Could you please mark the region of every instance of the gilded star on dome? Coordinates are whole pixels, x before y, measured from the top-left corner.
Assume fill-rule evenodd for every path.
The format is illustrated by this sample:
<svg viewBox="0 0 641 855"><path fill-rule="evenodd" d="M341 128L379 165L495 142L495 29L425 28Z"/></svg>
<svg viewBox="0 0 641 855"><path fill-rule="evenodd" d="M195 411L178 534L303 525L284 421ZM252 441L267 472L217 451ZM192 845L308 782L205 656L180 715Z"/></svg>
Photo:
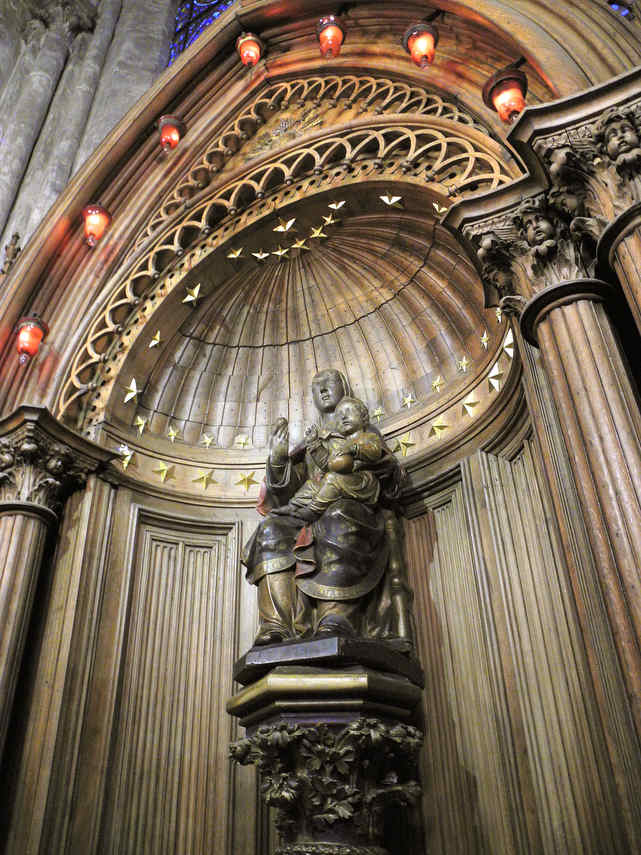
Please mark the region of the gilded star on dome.
<svg viewBox="0 0 641 855"><path fill-rule="evenodd" d="M414 446L416 443L412 441L411 432L409 432L397 439L395 446L393 450L396 452L400 451L403 457L407 456L408 449Z"/></svg>
<svg viewBox="0 0 641 855"><path fill-rule="evenodd" d="M213 436L207 434L203 434L200 441L208 448L210 447L213 441Z"/></svg>
<svg viewBox="0 0 641 855"><path fill-rule="evenodd" d="M312 230L310 234L310 238L315 239L328 238L327 234L323 230L323 225L316 227L312 227Z"/></svg>
<svg viewBox="0 0 641 855"><path fill-rule="evenodd" d="M126 389L126 393L124 399L124 403L128 403L129 401L136 398L140 391L137 386L136 380L132 377L131 381L129 385Z"/></svg>
<svg viewBox="0 0 641 855"><path fill-rule="evenodd" d="M488 376L488 384L490 391L499 391L500 389L501 378L504 376L504 372L500 370L498 361L492 368Z"/></svg>
<svg viewBox="0 0 641 855"><path fill-rule="evenodd" d="M486 329L480 339L484 349L488 349L489 339L489 335Z"/></svg>
<svg viewBox="0 0 641 855"><path fill-rule="evenodd" d="M175 440L179 435L180 431L172 425L170 425L167 434L168 438L173 444Z"/></svg>
<svg viewBox="0 0 641 855"><path fill-rule="evenodd" d="M186 295L181 302L185 303L191 303L195 306L200 296L201 284L199 283L192 288L187 287L186 291Z"/></svg>
<svg viewBox="0 0 641 855"><path fill-rule="evenodd" d="M323 215L322 218L325 226L335 225L341 221L339 219L335 218L333 214L328 215Z"/></svg>
<svg viewBox="0 0 641 855"><path fill-rule="evenodd" d="M334 202L328 204L328 207L336 211L340 210L346 203L346 200L343 200Z"/></svg>
<svg viewBox="0 0 641 855"><path fill-rule="evenodd" d="M149 343L148 348L151 349L158 346L161 343L160 330L157 330L155 334Z"/></svg>
<svg viewBox="0 0 641 855"><path fill-rule="evenodd" d="M243 257L242 254L244 249L245 248L241 247L237 249L233 249L227 254L227 258L232 259L239 259Z"/></svg>
<svg viewBox="0 0 641 855"><path fill-rule="evenodd" d="M288 220L280 219L279 217L279 224L272 231L277 232L285 233L291 230L296 222L296 218L292 218Z"/></svg>
<svg viewBox="0 0 641 855"><path fill-rule="evenodd" d="M246 493L250 486L257 485L259 482L254 479L255 472L254 471L248 474L243 472L238 482L236 482L236 486L243 486Z"/></svg>
<svg viewBox="0 0 641 855"><path fill-rule="evenodd" d="M196 478L192 479L192 482L196 483L200 483L204 491L211 484L215 484L219 483L213 478L213 470L198 470L198 474Z"/></svg>
<svg viewBox="0 0 641 855"><path fill-rule="evenodd" d="M457 361L457 365L458 369L461 373L466 373L470 364L470 361L465 354L462 359Z"/></svg>
<svg viewBox="0 0 641 855"><path fill-rule="evenodd" d="M283 248L283 247L279 245L277 249L273 251L272 250L272 254L278 256L279 260L287 256L288 251L289 253L289 248Z"/></svg>
<svg viewBox="0 0 641 855"><path fill-rule="evenodd" d="M270 254L269 252L265 252L264 253L262 249L257 252L252 252L252 256L253 256L259 261L263 261L267 258L268 258Z"/></svg>
<svg viewBox="0 0 641 855"><path fill-rule="evenodd" d="M306 239L300 238L293 243L290 248L293 249L305 250L309 251L310 248L306 245Z"/></svg>
<svg viewBox="0 0 641 855"><path fill-rule="evenodd" d="M435 392L439 393L441 388L445 383L444 378L439 374L432 383L432 388Z"/></svg>
<svg viewBox="0 0 641 855"><path fill-rule="evenodd" d="M134 423L134 425L137 429L138 435L141 436L144 431L145 427L148 421L140 416L136 416Z"/></svg>
<svg viewBox="0 0 641 855"><path fill-rule="evenodd" d="M436 436L437 440L441 436L444 431L448 429L449 425L444 422L440 416L439 418L433 421L430 429L429 436Z"/></svg>
<svg viewBox="0 0 641 855"><path fill-rule="evenodd" d="M401 406L405 407L409 409L412 405L416 403L416 400L412 392L402 397L402 402Z"/></svg>
<svg viewBox="0 0 641 855"><path fill-rule="evenodd" d="M173 469L175 468L164 461L159 461L158 467L152 471L159 476L160 480L164 483L168 479L173 478Z"/></svg>

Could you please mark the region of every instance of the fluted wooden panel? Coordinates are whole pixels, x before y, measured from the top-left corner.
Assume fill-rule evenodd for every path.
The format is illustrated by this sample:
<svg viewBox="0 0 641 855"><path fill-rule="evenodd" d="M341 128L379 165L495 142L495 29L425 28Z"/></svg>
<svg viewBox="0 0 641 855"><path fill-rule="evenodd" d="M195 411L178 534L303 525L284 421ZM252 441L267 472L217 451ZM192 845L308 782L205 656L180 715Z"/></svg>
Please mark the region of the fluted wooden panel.
<svg viewBox="0 0 641 855"><path fill-rule="evenodd" d="M125 855L179 853L186 855L224 855L229 829L230 768L227 756L232 724L225 712L225 700L231 693L231 671L236 652L237 593L240 575L236 570L236 531L229 526L226 533L193 532L143 519L138 536L127 645L123 666L120 711L116 728L107 809L100 851Z"/></svg>
<svg viewBox="0 0 641 855"><path fill-rule="evenodd" d="M503 614L522 726L527 748L544 851L552 853L595 853L627 851L618 826L612 777L608 774L607 753L590 684L589 671L570 587L558 541L546 517L545 504L538 485L531 444L526 442L520 455L513 462L480 452L464 466L465 476L474 487L493 595L493 609Z"/></svg>
<svg viewBox="0 0 641 855"><path fill-rule="evenodd" d="M412 582L415 592L420 655L426 673L425 710L428 737L423 760L427 849L431 854L528 852L528 846L508 715L504 695L506 688L500 676L497 642L488 603L486 579L475 571L473 535L467 524L461 485L434 503L433 511L407 524L407 542Z"/></svg>
<svg viewBox="0 0 641 855"><path fill-rule="evenodd" d="M429 513L407 523L408 558L416 599L419 651L426 673L425 710L428 738L424 759L425 806L429 853L544 853L552 855L631 852L625 833L617 778L611 766L570 579L531 442L525 441L519 453L513 460L479 452L461 464L462 483L428 499Z"/></svg>

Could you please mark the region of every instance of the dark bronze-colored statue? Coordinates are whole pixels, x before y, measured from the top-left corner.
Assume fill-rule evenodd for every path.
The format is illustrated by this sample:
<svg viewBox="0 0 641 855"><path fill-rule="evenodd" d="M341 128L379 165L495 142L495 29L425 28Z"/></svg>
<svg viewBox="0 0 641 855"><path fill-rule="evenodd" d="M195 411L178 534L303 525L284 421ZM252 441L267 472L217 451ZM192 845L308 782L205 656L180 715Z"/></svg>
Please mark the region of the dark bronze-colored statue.
<svg viewBox="0 0 641 855"><path fill-rule="evenodd" d="M397 501L404 472L377 429L371 424L365 403L350 396L348 380L337 370L322 370L312 380L313 401L319 414L318 423L308 428L304 442L290 452L287 420L278 421L270 441L265 482L258 509L264 518L245 547L242 558L250 582L257 585L260 625L255 645L265 645L293 639L329 635L372 638L392 641L401 649L412 649L411 595L406 580L401 526L397 513Z"/></svg>

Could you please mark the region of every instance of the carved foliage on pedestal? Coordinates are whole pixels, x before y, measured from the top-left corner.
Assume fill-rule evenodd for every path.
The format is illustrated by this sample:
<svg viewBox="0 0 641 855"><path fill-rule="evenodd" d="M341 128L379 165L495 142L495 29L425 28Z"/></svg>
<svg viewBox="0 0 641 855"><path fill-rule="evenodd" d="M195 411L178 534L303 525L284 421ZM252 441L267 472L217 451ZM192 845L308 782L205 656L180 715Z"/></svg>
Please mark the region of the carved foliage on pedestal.
<svg viewBox="0 0 641 855"><path fill-rule="evenodd" d="M381 853L383 815L386 808L393 805L405 807L415 803L422 791L418 782L417 759L423 736L416 728L403 724L389 724L377 719L360 719L342 728L323 724L313 727L289 723L280 723L261 727L251 736L231 745L231 758L243 765L256 764L261 774L262 792L267 804L278 809L277 826L285 841L281 853L291 855L320 852L336 855ZM331 843L322 840L329 829Z"/></svg>
<svg viewBox="0 0 641 855"><path fill-rule="evenodd" d="M0 438L0 503L27 502L43 506L54 512L58 510L66 491L84 484L88 474L95 466L79 458L77 453L68 446L50 437L32 423L27 423L10 435Z"/></svg>
<svg viewBox="0 0 641 855"><path fill-rule="evenodd" d="M71 40L77 33L93 30L96 18L96 9L89 0L18 0L17 9L24 31L28 32L35 22L57 31Z"/></svg>

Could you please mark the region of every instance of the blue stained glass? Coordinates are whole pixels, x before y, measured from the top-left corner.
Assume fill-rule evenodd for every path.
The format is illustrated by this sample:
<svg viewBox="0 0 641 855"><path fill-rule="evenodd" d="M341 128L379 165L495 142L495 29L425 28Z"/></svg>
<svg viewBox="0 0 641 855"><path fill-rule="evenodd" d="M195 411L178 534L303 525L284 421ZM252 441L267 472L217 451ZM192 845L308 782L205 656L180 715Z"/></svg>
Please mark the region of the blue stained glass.
<svg viewBox="0 0 641 855"><path fill-rule="evenodd" d="M169 59L169 65L173 62L179 54L197 39L200 34L222 14L225 10L231 6L234 0L185 0L179 7L176 16L174 38L170 46Z"/></svg>

